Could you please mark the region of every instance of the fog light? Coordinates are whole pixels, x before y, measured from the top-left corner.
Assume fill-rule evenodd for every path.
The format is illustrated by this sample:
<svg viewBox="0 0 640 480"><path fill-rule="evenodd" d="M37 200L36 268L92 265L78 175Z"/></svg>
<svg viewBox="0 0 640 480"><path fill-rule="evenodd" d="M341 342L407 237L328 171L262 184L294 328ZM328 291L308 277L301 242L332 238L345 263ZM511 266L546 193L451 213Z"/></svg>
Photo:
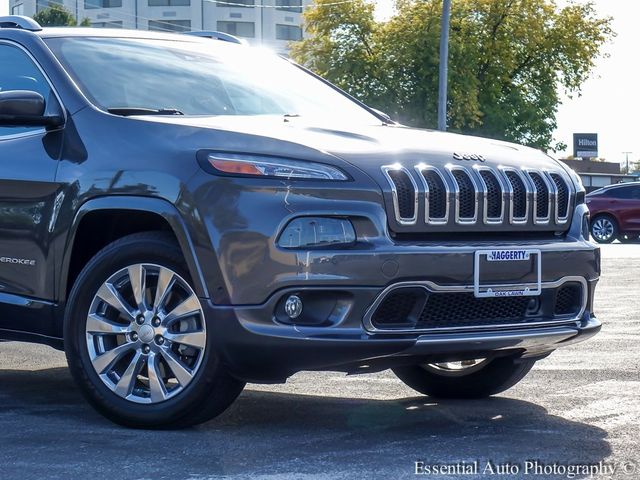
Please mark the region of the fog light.
<svg viewBox="0 0 640 480"><path fill-rule="evenodd" d="M301 298L296 295L292 295L287 298L284 306L285 312L290 319L294 319L298 317L302 314L303 310L303 304Z"/></svg>
<svg viewBox="0 0 640 480"><path fill-rule="evenodd" d="M349 220L345 219L325 217L301 217L293 220L288 224L280 236L278 243L280 247L292 249L295 248L313 248L350 245L355 243L356 239L356 235L353 226Z"/></svg>

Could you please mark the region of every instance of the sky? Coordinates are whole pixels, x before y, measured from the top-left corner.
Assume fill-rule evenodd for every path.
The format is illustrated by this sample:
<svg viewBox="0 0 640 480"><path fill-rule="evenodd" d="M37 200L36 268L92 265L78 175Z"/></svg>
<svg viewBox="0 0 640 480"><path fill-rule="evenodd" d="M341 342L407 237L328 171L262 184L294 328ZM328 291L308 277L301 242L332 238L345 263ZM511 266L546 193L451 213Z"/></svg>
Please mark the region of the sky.
<svg viewBox="0 0 640 480"><path fill-rule="evenodd" d="M558 127L555 133L555 139L568 145L570 151L557 153L558 157L571 154L573 133L598 133L599 139L600 156L609 161L624 162L625 156L622 152L631 152L630 161L640 160L640 121L640 96L637 85L640 78L640 62L638 61L640 45L640 29L637 22L640 17L640 0L593 0L600 16L613 16L613 28L617 35L604 50L610 57L598 59L592 76L583 86L581 96L570 99L562 95L563 102L557 115ZM376 17L380 20L388 18L393 13L392 0L371 0L377 3ZM0 15L8 13L8 0L0 0ZM559 0L560 5L568 0ZM585 3L589 0L574 0Z"/></svg>

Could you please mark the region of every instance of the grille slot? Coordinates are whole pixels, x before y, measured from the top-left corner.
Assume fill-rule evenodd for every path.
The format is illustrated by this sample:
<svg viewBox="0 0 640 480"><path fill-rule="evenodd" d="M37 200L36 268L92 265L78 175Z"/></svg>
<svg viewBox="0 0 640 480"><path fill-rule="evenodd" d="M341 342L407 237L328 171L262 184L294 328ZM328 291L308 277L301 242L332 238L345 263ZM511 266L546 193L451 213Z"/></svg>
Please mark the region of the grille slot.
<svg viewBox="0 0 640 480"><path fill-rule="evenodd" d="M545 288L539 297L502 297L476 298L472 292L452 292L432 291L416 286L400 287L390 291L377 306L370 318L372 327L382 330L437 330L487 328L563 322L575 317L581 313L583 302L583 284L570 281L557 287Z"/></svg>
<svg viewBox="0 0 640 480"><path fill-rule="evenodd" d="M487 219L500 221L503 217L503 193L502 188L495 174L488 170L485 169L478 171L486 187L486 195L485 199L486 205L486 215Z"/></svg>
<svg viewBox="0 0 640 480"><path fill-rule="evenodd" d="M549 218L549 211L550 207L549 196L549 189L541 174L537 172L528 172L529 176L534 184L536 191L536 204L535 217L539 220Z"/></svg>
<svg viewBox="0 0 640 480"><path fill-rule="evenodd" d="M415 184L407 171L403 169L388 168L386 173L395 193L393 197L395 213L401 223L415 223L417 218L417 192Z"/></svg>
<svg viewBox="0 0 640 480"><path fill-rule="evenodd" d="M476 204L476 189L468 173L461 169L452 169L451 173L458 187L457 204L457 216L456 220L459 222L475 222L477 205Z"/></svg>
<svg viewBox="0 0 640 480"><path fill-rule="evenodd" d="M426 298L424 289L419 288L402 288L394 291L389 294L375 312L371 320L376 324L383 324L387 326L415 326L419 314Z"/></svg>
<svg viewBox="0 0 640 480"><path fill-rule="evenodd" d="M472 326L497 325L504 323L525 323L530 320L526 318L527 308L531 299L527 297L476 298L472 293L443 293L430 295L428 301L419 318L417 327L426 329L437 328L446 328Z"/></svg>
<svg viewBox="0 0 640 480"><path fill-rule="evenodd" d="M446 221L447 213L448 192L445 183L437 171L428 169L430 170L423 170L420 172L426 184L427 189L428 209L426 214L427 221Z"/></svg>
<svg viewBox="0 0 640 480"><path fill-rule="evenodd" d="M518 173L514 171L506 171L505 174L511 186L513 193L512 207L513 209L513 218L519 220L526 219L527 213L527 191L524 182Z"/></svg>
<svg viewBox="0 0 640 480"><path fill-rule="evenodd" d="M568 217L569 203L569 189L566 183L560 175L552 173L550 176L554 183L556 187L557 191L557 198L556 202L557 208L556 210L557 214L557 220L565 219Z"/></svg>

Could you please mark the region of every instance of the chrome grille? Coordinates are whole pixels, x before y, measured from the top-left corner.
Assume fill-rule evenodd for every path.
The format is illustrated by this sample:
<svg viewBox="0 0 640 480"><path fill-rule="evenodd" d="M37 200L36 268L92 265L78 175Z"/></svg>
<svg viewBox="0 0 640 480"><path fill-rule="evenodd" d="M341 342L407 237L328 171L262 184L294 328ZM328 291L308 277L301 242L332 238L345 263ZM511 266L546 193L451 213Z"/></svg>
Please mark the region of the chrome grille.
<svg viewBox="0 0 640 480"><path fill-rule="evenodd" d="M422 181L425 191L425 222L432 224L441 224L448 222L448 201L449 189L445 180L441 173L436 168L418 165L415 170Z"/></svg>
<svg viewBox="0 0 640 480"><path fill-rule="evenodd" d="M484 167L477 170L484 185L485 196L484 215L484 219L485 223L502 223L504 216L504 209L505 205L504 200L504 189L500 180L496 173L488 168Z"/></svg>
<svg viewBox="0 0 640 480"><path fill-rule="evenodd" d="M528 209L528 193L526 185L521 175L515 170L505 170L505 174L508 180L512 190L511 213L511 223L522 223L527 221Z"/></svg>
<svg viewBox="0 0 640 480"><path fill-rule="evenodd" d="M390 186L394 220L401 226L441 226L490 224L495 225L539 225L548 229L568 223L572 204L575 195L565 174L556 171L475 165L471 167L450 164L443 168L422 164L407 168L397 165L384 166L382 170Z"/></svg>
<svg viewBox="0 0 640 480"><path fill-rule="evenodd" d="M478 186L468 170L462 167L449 166L448 170L454 181L455 203L455 219L456 223L463 224L476 223L477 219L478 203Z"/></svg>
<svg viewBox="0 0 640 480"><path fill-rule="evenodd" d="M396 168L392 166L383 167L383 170L392 187L392 191L394 207L394 211L397 221L401 224L415 224L417 220L418 198L418 189L413 178L405 168Z"/></svg>
<svg viewBox="0 0 640 480"><path fill-rule="evenodd" d="M535 187L534 202L536 206L535 211L535 223L549 222L551 203L550 195L551 191L542 173L531 171L527 171L528 175Z"/></svg>
<svg viewBox="0 0 640 480"><path fill-rule="evenodd" d="M557 223L563 223L567 221L570 201L570 193L567 185L560 175L553 173L550 176L556 188L557 201L556 220Z"/></svg>

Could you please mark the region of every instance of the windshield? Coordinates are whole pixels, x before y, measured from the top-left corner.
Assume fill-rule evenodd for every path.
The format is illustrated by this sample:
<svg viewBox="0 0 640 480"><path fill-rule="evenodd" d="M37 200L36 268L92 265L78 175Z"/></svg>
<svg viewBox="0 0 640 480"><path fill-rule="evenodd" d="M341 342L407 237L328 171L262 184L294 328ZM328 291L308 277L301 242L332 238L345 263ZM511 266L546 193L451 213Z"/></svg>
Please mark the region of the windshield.
<svg viewBox="0 0 640 480"><path fill-rule="evenodd" d="M117 112L151 110L189 115L288 115L308 118L326 117L359 124L380 124L380 120L346 97L289 62L266 50L246 47L213 40L200 42L129 38L70 37L48 39L47 43L86 96L100 109Z"/></svg>

